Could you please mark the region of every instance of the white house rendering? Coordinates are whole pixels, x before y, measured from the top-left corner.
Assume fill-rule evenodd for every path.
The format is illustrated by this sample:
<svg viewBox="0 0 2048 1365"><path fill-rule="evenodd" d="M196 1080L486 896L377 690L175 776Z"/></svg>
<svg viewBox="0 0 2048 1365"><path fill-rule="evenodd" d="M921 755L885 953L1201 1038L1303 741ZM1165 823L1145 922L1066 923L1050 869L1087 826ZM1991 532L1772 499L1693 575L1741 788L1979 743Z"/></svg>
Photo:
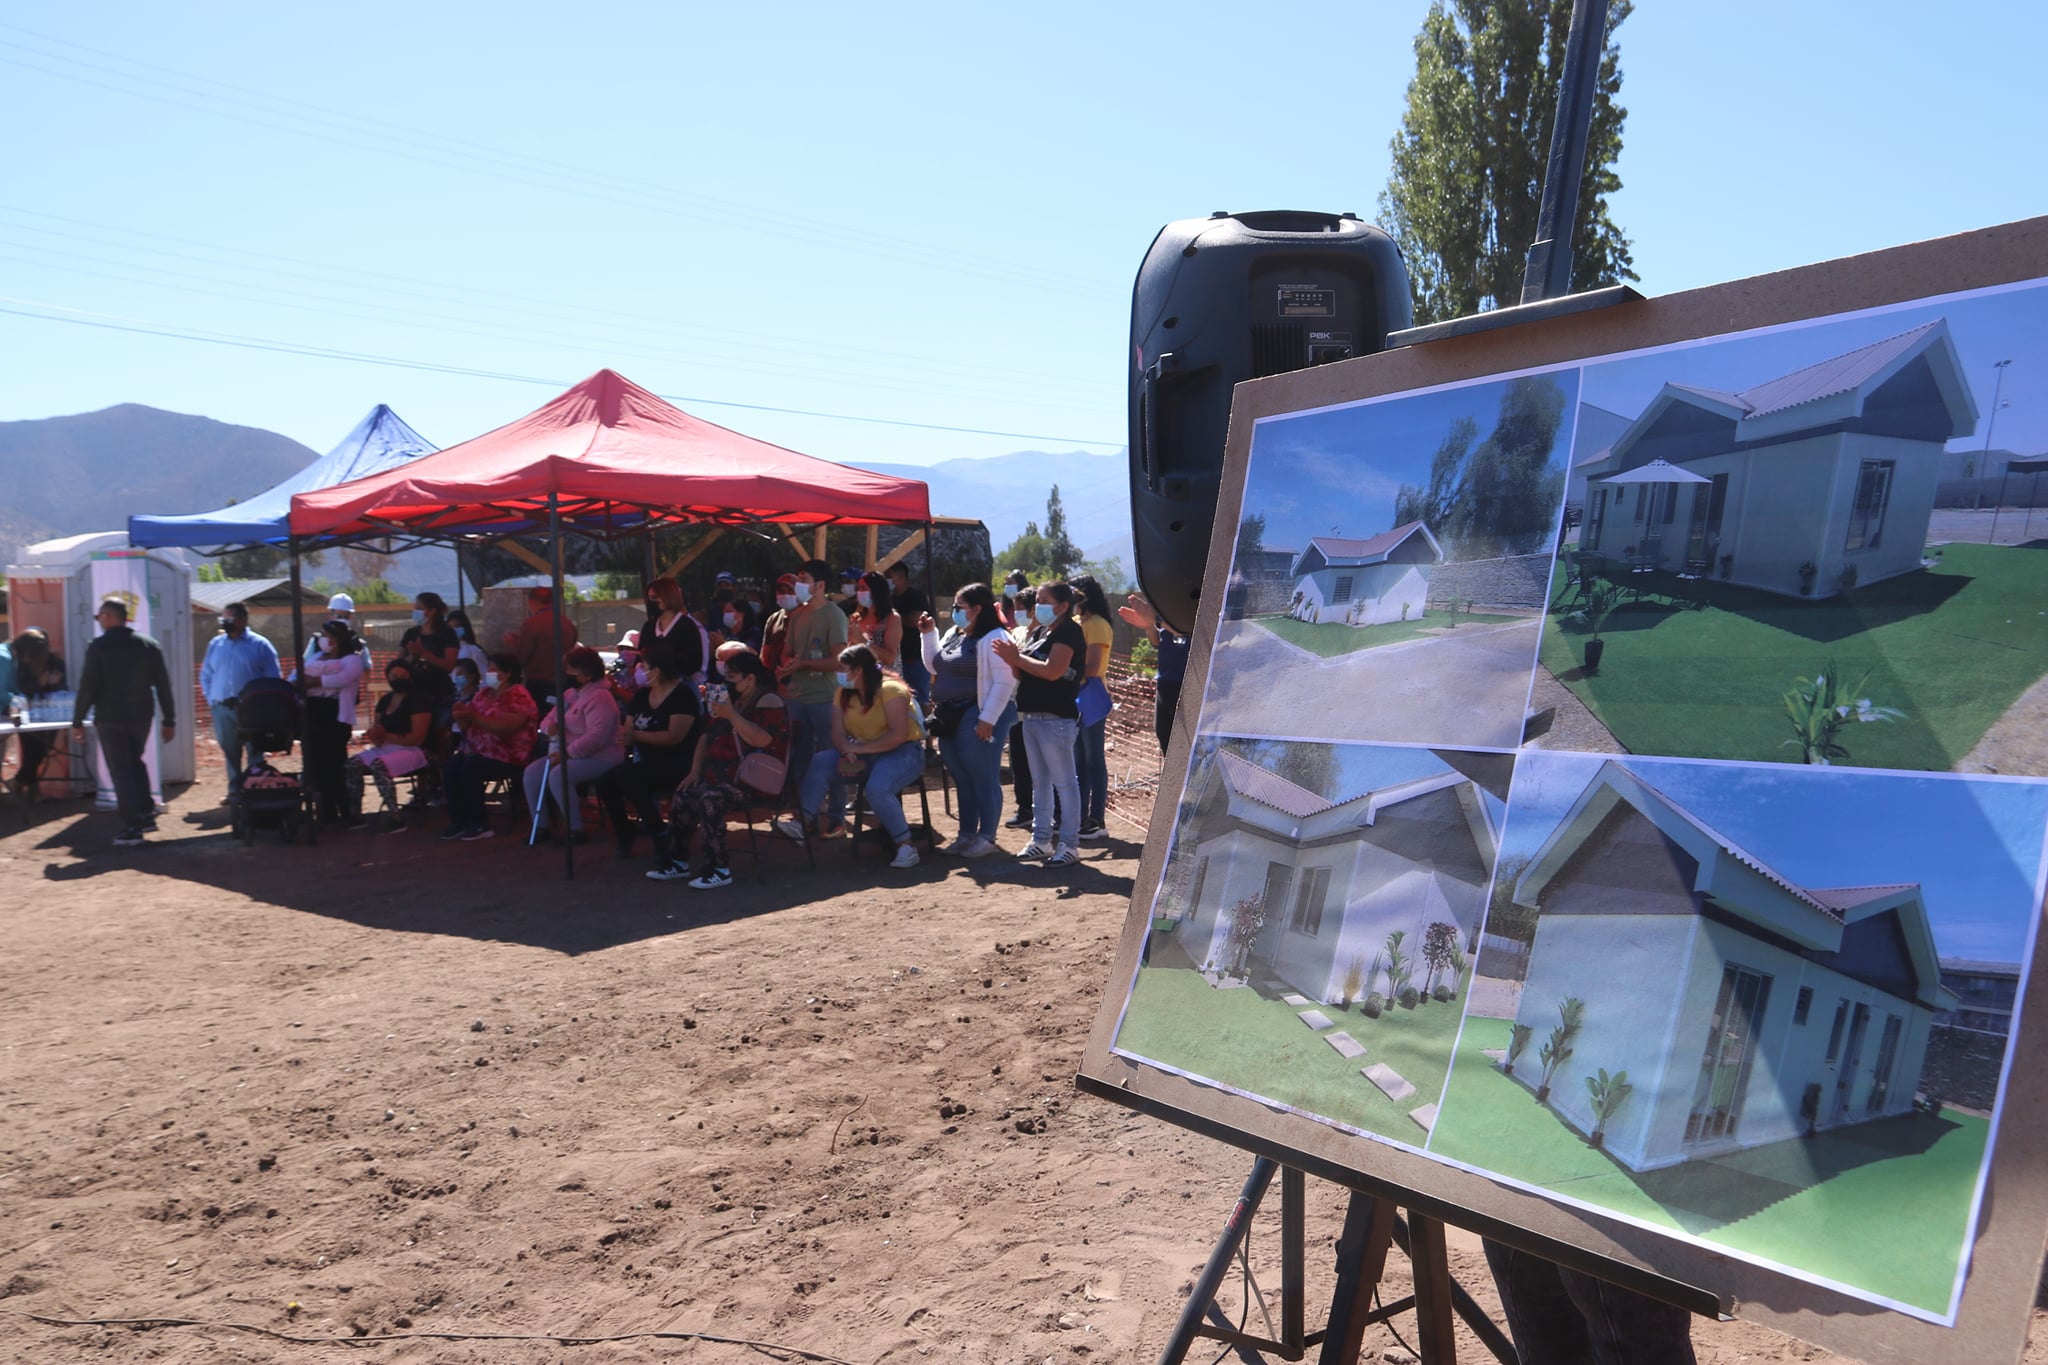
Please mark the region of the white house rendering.
<svg viewBox="0 0 2048 1365"><path fill-rule="evenodd" d="M1940 965L1921 886L1911 884L1817 888L1798 886L1618 763L1604 763L1527 864L1512 894L1539 914L1515 1023L1531 1032L1510 1073L1535 1090L1542 1081L1541 1049L1559 1023L1562 1001L1582 1001L1582 1019L1566 1059L1551 1078L1547 1102L1563 1120L1587 1134L1603 1126L1590 1101L1586 1078L1624 1072L1634 1090L1604 1124L1604 1147L1622 1165L1644 1171L1912 1111L1935 1014L1957 1003L1940 982Z"/></svg>
<svg viewBox="0 0 2048 1365"><path fill-rule="evenodd" d="M1175 938L1196 965L1227 965L1233 909L1256 895L1268 909L1265 925L1250 954L1251 975L1279 982L1326 1004L1342 999L1353 968L1364 971L1394 929L1407 931L1411 955L1419 951L1428 924L1440 921L1456 924L1460 940L1469 946L1482 912L1498 840L1492 815L1475 782L1454 770L1394 783L1334 803L1227 751L1217 752L1226 801L1198 830L1192 875Z"/></svg>
<svg viewBox="0 0 2048 1365"><path fill-rule="evenodd" d="M1427 604L1430 571L1445 558L1440 546L1423 522L1414 521L1365 540L1314 536L1294 563L1290 575L1298 581L1287 615L1306 622L1336 622L1360 627L1422 617Z"/></svg>
<svg viewBox="0 0 2048 1365"><path fill-rule="evenodd" d="M1824 597L1920 569L1946 441L1972 433L1979 417L1945 319L1939 320L1734 393L1669 382L1610 445L1575 462L1572 478L1585 480L1586 503L1579 548L1637 568L1715 577L1782 594ZM1669 477L1645 471L1656 460Z"/></svg>

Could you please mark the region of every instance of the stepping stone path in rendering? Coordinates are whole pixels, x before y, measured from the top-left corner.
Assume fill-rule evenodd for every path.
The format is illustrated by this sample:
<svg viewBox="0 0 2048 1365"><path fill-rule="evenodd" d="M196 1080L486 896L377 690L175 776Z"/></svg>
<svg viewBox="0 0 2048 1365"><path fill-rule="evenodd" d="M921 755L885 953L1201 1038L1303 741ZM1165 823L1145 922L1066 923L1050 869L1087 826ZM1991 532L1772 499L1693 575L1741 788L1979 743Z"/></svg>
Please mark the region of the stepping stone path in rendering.
<svg viewBox="0 0 2048 1365"><path fill-rule="evenodd" d="M1346 1032L1339 1031L1324 1035L1325 1040L1346 1059L1353 1059L1365 1054L1367 1049Z"/></svg>
<svg viewBox="0 0 2048 1365"><path fill-rule="evenodd" d="M1331 1027L1333 1021L1319 1011L1309 1010L1298 1016L1302 1023L1314 1031L1320 1031Z"/></svg>
<svg viewBox="0 0 2048 1365"><path fill-rule="evenodd" d="M1386 1064L1375 1064L1361 1069L1361 1074L1384 1093L1389 1099L1397 1102L1404 1101L1417 1093L1417 1089Z"/></svg>
<svg viewBox="0 0 2048 1365"><path fill-rule="evenodd" d="M1317 1003L1297 993L1292 993L1281 996L1283 1003L1296 1008L1306 1007Z"/></svg>
<svg viewBox="0 0 2048 1365"><path fill-rule="evenodd" d="M1429 1103L1418 1107L1409 1113L1409 1117L1427 1133L1433 1131L1433 1126L1437 1116L1438 1106L1434 1103Z"/></svg>

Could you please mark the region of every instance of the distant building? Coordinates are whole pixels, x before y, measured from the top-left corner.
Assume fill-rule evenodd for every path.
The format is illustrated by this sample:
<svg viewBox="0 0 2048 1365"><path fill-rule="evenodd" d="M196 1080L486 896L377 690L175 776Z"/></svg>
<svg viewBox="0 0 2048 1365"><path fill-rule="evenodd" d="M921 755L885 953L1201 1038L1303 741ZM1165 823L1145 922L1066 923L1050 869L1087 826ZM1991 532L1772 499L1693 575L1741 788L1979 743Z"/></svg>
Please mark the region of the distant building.
<svg viewBox="0 0 2048 1365"><path fill-rule="evenodd" d="M1942 957L1939 964L1941 984L1958 999L1957 1007L1936 1014L1935 1023L2009 1037L2018 998L2021 969L2018 963Z"/></svg>

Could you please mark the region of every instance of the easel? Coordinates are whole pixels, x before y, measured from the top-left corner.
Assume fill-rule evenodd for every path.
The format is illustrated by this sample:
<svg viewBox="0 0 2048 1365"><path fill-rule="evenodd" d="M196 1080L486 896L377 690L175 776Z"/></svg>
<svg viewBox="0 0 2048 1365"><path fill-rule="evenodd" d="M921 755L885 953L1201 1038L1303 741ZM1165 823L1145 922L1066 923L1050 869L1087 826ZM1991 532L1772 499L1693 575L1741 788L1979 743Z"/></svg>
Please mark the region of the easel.
<svg viewBox="0 0 2048 1365"><path fill-rule="evenodd" d="M1170 1337L1158 1358L1158 1365L1181 1365L1197 1338L1220 1341L1233 1348L1268 1352L1290 1361L1305 1359L1307 1348L1321 1344L1320 1365L1358 1365L1365 1328L1413 1309L1417 1320L1417 1345L1422 1365L1456 1365L1452 1315L1462 1319L1502 1365L1517 1365L1517 1354L1503 1332L1449 1275L1445 1226L1440 1220L1410 1210L1404 1219L1392 1200L1353 1190L1337 1252L1340 1270L1325 1328L1305 1331L1305 1174L1262 1155L1258 1157ZM1206 1321L1221 1283L1278 1168L1282 1183L1282 1272L1279 1338L1266 1338ZM1413 1294L1374 1308L1390 1247L1399 1245L1413 1266Z"/></svg>

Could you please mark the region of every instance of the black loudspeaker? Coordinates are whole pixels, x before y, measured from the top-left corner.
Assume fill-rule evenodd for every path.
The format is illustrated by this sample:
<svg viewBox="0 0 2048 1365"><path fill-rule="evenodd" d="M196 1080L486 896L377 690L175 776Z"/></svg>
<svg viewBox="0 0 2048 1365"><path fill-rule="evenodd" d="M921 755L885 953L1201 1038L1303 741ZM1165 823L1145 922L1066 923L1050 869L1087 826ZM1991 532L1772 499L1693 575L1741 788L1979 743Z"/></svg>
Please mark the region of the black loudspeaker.
<svg viewBox="0 0 2048 1365"><path fill-rule="evenodd" d="M1164 619L1182 632L1192 628L1214 520L1233 386L1239 382L1383 350L1388 335L1413 323L1407 270L1390 236L1353 216L1274 210L1171 222L1159 232L1138 271L1133 289L1129 389L1129 449L1134 547L1139 584Z"/></svg>

